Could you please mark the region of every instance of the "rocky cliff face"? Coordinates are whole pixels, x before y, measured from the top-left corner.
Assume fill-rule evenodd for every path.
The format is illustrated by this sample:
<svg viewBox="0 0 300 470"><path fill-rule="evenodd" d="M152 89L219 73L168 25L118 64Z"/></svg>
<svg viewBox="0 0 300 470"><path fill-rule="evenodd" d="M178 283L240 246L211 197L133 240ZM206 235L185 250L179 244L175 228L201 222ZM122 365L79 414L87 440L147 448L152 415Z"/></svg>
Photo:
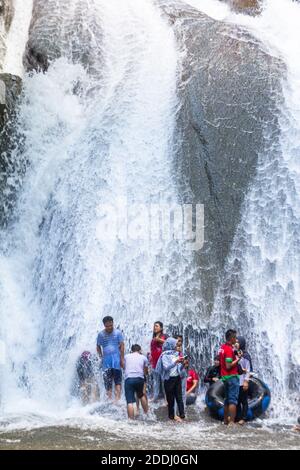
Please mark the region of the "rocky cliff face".
<svg viewBox="0 0 300 470"><path fill-rule="evenodd" d="M50 62L64 55L76 62L81 63L91 71L94 64L99 64L99 57L102 53L101 45L101 32L94 16L88 0L74 0L71 2L58 2L55 0L34 0L33 8L33 12L28 41L24 58L24 65L26 70L47 70ZM89 28L83 28L87 23L89 19ZM61 21L56 20L61 17Z"/></svg>
<svg viewBox="0 0 300 470"><path fill-rule="evenodd" d="M13 5L12 0L0 0L0 73L2 70L3 60L4 60L6 49L5 40L11 24L13 16Z"/></svg>
<svg viewBox="0 0 300 470"><path fill-rule="evenodd" d="M221 272L239 222L244 197L255 173L258 155L266 150L278 135L277 117L281 94L280 82L283 71L279 61L265 53L261 45L242 29L210 18L183 3L167 0L159 0L160 4L173 27L180 47L185 54L179 86L179 91L182 104L178 115L176 160L174 170L182 201L204 203L206 217L205 248L195 255L198 267L197 277L201 279L202 310L208 317L212 307L219 276ZM92 28L98 28L91 15L89 19L90 28L80 29L82 15L88 15L88 0L73 0L72 6L53 0L35 0L29 38L24 61L26 69L46 70L50 62L67 50L68 56L92 69L101 54L101 35L97 29L94 36L100 41L97 48L91 40ZM0 84L2 100L2 110L9 109L10 105L5 104L7 99L12 103L18 93L17 89L10 98L6 91L10 89L7 76ZM231 0L232 5L236 8L253 8L261 2ZM64 21L56 21L60 14Z"/></svg>
<svg viewBox="0 0 300 470"><path fill-rule="evenodd" d="M22 80L18 77L7 74L0 74L0 227L5 225L7 212L13 202L13 201L7 191L7 182L10 175L14 173L15 169L12 162L11 157L15 145L20 145L20 142L16 142L15 129L16 106L22 89Z"/></svg>
<svg viewBox="0 0 300 470"><path fill-rule="evenodd" d="M278 108L282 97L281 78L284 72L282 65L278 60L264 52L261 44L239 27L215 20L181 3L162 1L161 5L175 31L179 43L185 56L179 87L182 105L178 116L177 133L177 160L174 170L182 199L187 202L203 203L205 207L205 245L202 251L194 253L199 268L196 274L200 280L202 320L210 315L219 278L239 223L244 198L255 174L259 154L265 152L270 145L278 139Z"/></svg>
<svg viewBox="0 0 300 470"><path fill-rule="evenodd" d="M219 0L229 4L233 11L234 11L238 13L243 13L251 15L256 15L260 13L262 9L263 5L263 0Z"/></svg>

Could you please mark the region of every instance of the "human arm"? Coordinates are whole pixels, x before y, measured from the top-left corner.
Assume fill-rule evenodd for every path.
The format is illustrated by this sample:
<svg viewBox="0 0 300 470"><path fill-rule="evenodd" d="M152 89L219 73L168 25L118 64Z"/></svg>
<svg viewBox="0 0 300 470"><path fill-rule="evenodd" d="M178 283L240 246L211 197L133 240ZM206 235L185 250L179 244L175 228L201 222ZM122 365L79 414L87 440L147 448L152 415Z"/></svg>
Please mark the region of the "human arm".
<svg viewBox="0 0 300 470"><path fill-rule="evenodd" d="M241 356L239 355L236 360L234 360L230 357L225 357L225 361L226 369L229 371L235 367L240 361L241 360Z"/></svg>
<svg viewBox="0 0 300 470"><path fill-rule="evenodd" d="M242 366L245 372L245 374L243 386L244 391L247 391L249 388L249 384L251 369L250 361L247 359L243 358L243 362Z"/></svg>
<svg viewBox="0 0 300 470"><path fill-rule="evenodd" d="M187 396L195 392L199 384L199 376L195 373L193 373L192 378L193 378L193 382L192 387L188 390L186 394L187 394Z"/></svg>
<svg viewBox="0 0 300 470"><path fill-rule="evenodd" d="M121 341L119 346L120 350L120 364L122 369L126 368L125 367L125 345L124 341Z"/></svg>
<svg viewBox="0 0 300 470"><path fill-rule="evenodd" d="M162 357L162 362L163 368L165 371L169 371L178 366L178 364L182 364L183 360L183 358L180 358L176 359L176 361L173 360L174 356L172 356L164 354Z"/></svg>
<svg viewBox="0 0 300 470"><path fill-rule="evenodd" d="M209 367L206 372L204 379L204 383L208 383L210 384L212 382L213 378L212 371L212 367Z"/></svg>
<svg viewBox="0 0 300 470"><path fill-rule="evenodd" d="M103 356L103 354L101 342L101 333L99 333L97 338L97 342L96 342L97 344L96 349L97 347L97 352L99 356L102 360Z"/></svg>
<svg viewBox="0 0 300 470"><path fill-rule="evenodd" d="M154 339L157 343L162 344L166 343L165 342L165 338L161 337L161 335L158 335L154 337Z"/></svg>

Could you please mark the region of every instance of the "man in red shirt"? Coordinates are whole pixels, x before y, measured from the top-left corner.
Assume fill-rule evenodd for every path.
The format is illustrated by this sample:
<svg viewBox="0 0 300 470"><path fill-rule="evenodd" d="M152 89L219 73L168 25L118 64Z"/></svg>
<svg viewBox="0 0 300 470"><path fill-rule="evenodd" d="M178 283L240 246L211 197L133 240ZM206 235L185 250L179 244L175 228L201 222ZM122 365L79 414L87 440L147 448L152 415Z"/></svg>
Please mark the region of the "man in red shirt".
<svg viewBox="0 0 300 470"><path fill-rule="evenodd" d="M228 330L226 333L226 343L222 345L219 352L220 358L220 363L221 379L224 383L225 387L224 421L225 425L234 424L236 415L239 393L239 381L238 364L242 356L236 356L234 350L234 346L236 342L237 334L236 330Z"/></svg>
<svg viewBox="0 0 300 470"><path fill-rule="evenodd" d="M163 389L160 375L156 371L156 366L159 359L162 353L163 345L168 336L163 333L163 323L159 322L155 322L153 330L153 338L151 342L151 355L150 360L152 369L153 385L153 389L154 393L153 397L153 401L157 401L162 390L163 394Z"/></svg>

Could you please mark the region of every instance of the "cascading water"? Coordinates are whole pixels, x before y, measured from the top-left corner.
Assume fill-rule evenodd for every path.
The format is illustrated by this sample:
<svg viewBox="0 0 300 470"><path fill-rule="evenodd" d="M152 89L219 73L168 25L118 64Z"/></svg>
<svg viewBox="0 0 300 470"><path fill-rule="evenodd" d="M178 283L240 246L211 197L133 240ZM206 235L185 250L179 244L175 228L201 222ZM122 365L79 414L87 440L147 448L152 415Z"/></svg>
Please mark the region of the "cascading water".
<svg viewBox="0 0 300 470"><path fill-rule="evenodd" d="M112 314L129 340L144 342L155 319L167 321L195 312L192 320L184 317L184 324L191 322L196 327L201 326L192 253L182 243L124 238L103 239L103 205L117 206L123 200L137 213L129 215L129 222L138 214L143 220L145 204L174 205L179 201L172 174L173 138L177 106L176 96L178 55L172 30L161 17L158 7L150 0L92 0L48 1L52 16L49 25L60 24L62 39L59 45L61 58L52 62L47 72L26 76L16 132L22 143L13 155L16 172L10 175L7 184L7 197L17 189L18 199L10 224L0 235L0 338L5 347L6 357L0 367L1 407L2 417L28 410L36 412L65 410L69 403L75 360L84 349L94 350L96 336L103 314ZM281 146L260 157L256 178L244 204L243 217L220 286L211 323L211 332L217 335L228 325L236 325L241 332L249 333L250 348L255 358L255 368L273 388L275 415L284 416L289 404L289 392L299 386L300 345L299 296L299 166L297 160L299 154L300 104L299 85L300 73L296 46L299 42L300 5L290 0L267 0L261 17L252 18L233 14L227 6L215 0L188 0L190 4L215 18L243 25L273 54L281 57L287 66L287 78L284 83L285 97L281 119ZM20 40L17 29L12 27L8 51ZM196 442L198 424L189 428L190 443ZM17 72L19 65L6 60L6 67ZM152 436L160 431L164 427L149 427ZM22 170L25 166L27 172L21 181Z"/></svg>
<svg viewBox="0 0 300 470"><path fill-rule="evenodd" d="M52 63L47 73L37 73L26 77L17 130L25 138L22 152L15 151L14 161L27 162L27 169L12 223L2 234L2 245L0 277L1 337L6 346L7 360L2 369L2 405L5 411L24 407L24 399L30 398L39 402L38 408L48 405L64 409L69 396L76 359L83 349L95 350L95 340L104 314L112 314L129 339L141 342L151 330L152 322L158 318L167 319L171 311L179 311L184 302L181 288L184 283L183 274L189 255L179 251L178 242L120 239L101 239L99 226L103 216L101 208L105 203L116 207L120 200L126 200L129 207L143 216L144 204L175 204L177 197L172 180L172 142L176 111L177 51L172 29L164 22L151 0L96 0L88 2L81 30L92 32L88 37L96 48L94 66L88 71L80 64L70 63L67 44L65 56ZM65 30L77 10L64 3L63 18L57 17L56 22L63 21ZM11 176L9 184L14 186L18 177ZM101 40L101 47L97 42L97 34ZM129 213L129 223L135 214Z"/></svg>
<svg viewBox="0 0 300 470"><path fill-rule="evenodd" d="M264 3L263 15L257 19L230 13L228 8L215 2L205 2L205 11L217 18L243 25L262 42L269 52L281 58L287 67L287 77L284 81L284 101L282 105L280 149L275 138L268 154L260 155L256 177L244 204L242 221L238 230L216 301L211 327L219 334L227 326L235 326L248 337L249 347L255 359L255 369L271 386L273 394L273 409L272 416L281 418L288 415L290 410L292 416L298 413L299 397L293 395L293 391L299 391L300 346L299 340L300 322L300 243L299 235L300 197L299 159L300 155L300 70L298 46L300 42L300 34L298 26L300 19L300 5L290 0L269 0ZM191 0L187 2L202 9L201 1Z"/></svg>

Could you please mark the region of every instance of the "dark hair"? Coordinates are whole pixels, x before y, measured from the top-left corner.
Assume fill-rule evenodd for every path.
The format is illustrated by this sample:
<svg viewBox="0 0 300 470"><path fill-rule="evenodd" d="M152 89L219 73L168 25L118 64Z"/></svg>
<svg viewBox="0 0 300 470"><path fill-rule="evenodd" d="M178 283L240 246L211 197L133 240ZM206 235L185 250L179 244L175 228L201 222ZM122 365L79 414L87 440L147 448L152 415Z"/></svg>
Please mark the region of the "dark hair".
<svg viewBox="0 0 300 470"><path fill-rule="evenodd" d="M176 340L181 339L183 340L183 335L176 334L175 336L174 334L174 339L178 339Z"/></svg>
<svg viewBox="0 0 300 470"><path fill-rule="evenodd" d="M105 325L107 323L112 322L114 321L112 317L111 316L107 316L103 318L103 324Z"/></svg>
<svg viewBox="0 0 300 470"><path fill-rule="evenodd" d="M226 341L230 341L234 336L235 338L237 334L236 330L230 329L226 332L225 336L226 340Z"/></svg>
<svg viewBox="0 0 300 470"><path fill-rule="evenodd" d="M215 361L220 361L220 356L219 355L215 355L214 360Z"/></svg>
<svg viewBox="0 0 300 470"><path fill-rule="evenodd" d="M160 327L163 333L163 328L164 326L162 322L158 321L157 321L153 323L155 324L154 325L158 324ZM153 330L153 337L154 339L156 335Z"/></svg>
<svg viewBox="0 0 300 470"><path fill-rule="evenodd" d="M141 350L141 346L137 344L133 344L135 345L132 345L131 350L132 353L136 352L140 352Z"/></svg>

